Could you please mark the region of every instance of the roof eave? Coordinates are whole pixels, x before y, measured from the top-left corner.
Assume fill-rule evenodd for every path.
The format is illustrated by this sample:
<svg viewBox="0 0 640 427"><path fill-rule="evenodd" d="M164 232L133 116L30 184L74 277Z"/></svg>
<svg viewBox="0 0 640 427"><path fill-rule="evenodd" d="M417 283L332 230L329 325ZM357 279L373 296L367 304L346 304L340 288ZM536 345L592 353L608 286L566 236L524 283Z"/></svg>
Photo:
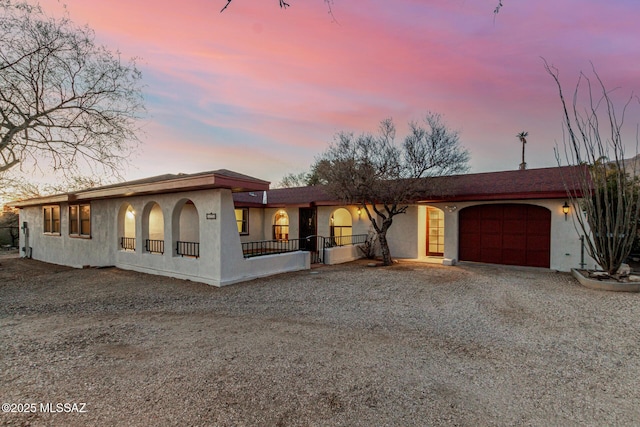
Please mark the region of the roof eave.
<svg viewBox="0 0 640 427"><path fill-rule="evenodd" d="M174 178L154 182L130 184L125 183L104 188L90 189L73 193L35 198L11 203L9 205L18 208L56 203L125 197L155 194L159 194L212 189L229 189L233 192L256 191L265 191L269 189L269 182L260 180L243 179L242 177L231 177L214 173L209 174L180 176Z"/></svg>
<svg viewBox="0 0 640 427"><path fill-rule="evenodd" d="M57 204L65 202L73 201L75 199L73 194L61 194L59 195L47 196L34 198L20 201L15 201L8 203L8 206L15 208L22 208L34 206L40 206L52 204Z"/></svg>
<svg viewBox="0 0 640 427"><path fill-rule="evenodd" d="M552 191L548 192L533 192L511 193L489 194L474 194L436 197L421 199L417 203L451 202L454 201L460 202L465 201L491 201L514 200L552 199L561 199L569 197L567 191ZM573 191L572 193L573 197L582 197L581 191Z"/></svg>
<svg viewBox="0 0 640 427"><path fill-rule="evenodd" d="M229 189L234 192L249 191L263 191L269 189L269 183L265 181L252 181L239 178L232 178L216 174L193 176L180 177L168 180L150 183L144 183L132 185L125 185L112 188L88 190L77 193L78 200L101 199L105 198L126 197L130 196L179 192L186 191L203 190L219 188Z"/></svg>

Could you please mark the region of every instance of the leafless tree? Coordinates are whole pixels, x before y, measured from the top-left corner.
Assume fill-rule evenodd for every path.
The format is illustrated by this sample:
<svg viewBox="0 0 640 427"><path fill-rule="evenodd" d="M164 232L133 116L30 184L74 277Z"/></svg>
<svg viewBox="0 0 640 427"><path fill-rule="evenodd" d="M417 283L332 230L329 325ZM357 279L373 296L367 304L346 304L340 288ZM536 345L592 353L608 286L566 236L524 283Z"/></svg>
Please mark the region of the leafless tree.
<svg viewBox="0 0 640 427"><path fill-rule="evenodd" d="M9 209L0 210L0 232L4 232L8 238L12 247L17 247L19 238L19 223L18 214L13 210Z"/></svg>
<svg viewBox="0 0 640 427"><path fill-rule="evenodd" d="M7 174L1 177L0 182L0 208L2 208L2 202L8 202L71 192L92 188L94 188L113 183L114 179L110 179L100 176L75 176L50 184L39 184L31 181L22 176L14 176Z"/></svg>
<svg viewBox="0 0 640 427"><path fill-rule="evenodd" d="M297 174L293 173L289 173L285 175L277 185L276 188L290 188L307 186L308 184L309 172L302 172Z"/></svg>
<svg viewBox="0 0 640 427"><path fill-rule="evenodd" d="M68 17L52 18L45 15L39 7L11 0L0 0L0 173L19 165L23 168L28 164L68 174L75 174L80 169L95 171L96 166L106 173L117 173L137 143L138 120L144 111L142 96L141 75L133 60L126 63L121 60L118 54L96 44L92 30L74 25Z"/></svg>
<svg viewBox="0 0 640 427"><path fill-rule="evenodd" d="M622 108L617 110L611 96L592 65L593 81L582 72L579 77L571 104L567 103L560 83L558 70L545 61L544 66L557 85L563 110L563 122L565 130L564 157L569 164L586 166L582 168L573 168L574 173L565 180L572 185L579 185L582 195L568 192L573 209L576 228L584 236L588 253L609 275L616 277L619 268L630 253L636 233L640 206L640 194L634 172L624 160L625 145L623 127L626 114L631 103L639 100L632 94ZM581 107L579 99L582 93L586 101ZM562 161L560 153L556 150L558 164ZM636 131L635 143L637 155L638 136Z"/></svg>
<svg viewBox="0 0 640 427"><path fill-rule="evenodd" d="M406 212L410 204L428 188L428 177L466 171L469 153L460 146L458 133L447 128L438 114L429 113L421 124L414 122L409 124L410 131L401 144L395 143L396 130L391 118L381 121L378 135L366 134L356 136L351 133L339 133L330 148L318 158L314 167L322 181L326 183L328 192L349 204L356 204L364 209L377 235L384 264L389 266L392 262L386 235L393 222L395 216Z"/></svg>
<svg viewBox="0 0 640 427"><path fill-rule="evenodd" d="M293 173L289 173L284 176L281 181L277 184L276 188L288 188L319 185L326 184L321 178L318 174L318 167L321 166L317 163L311 167L310 171L306 172L302 172L297 174Z"/></svg>

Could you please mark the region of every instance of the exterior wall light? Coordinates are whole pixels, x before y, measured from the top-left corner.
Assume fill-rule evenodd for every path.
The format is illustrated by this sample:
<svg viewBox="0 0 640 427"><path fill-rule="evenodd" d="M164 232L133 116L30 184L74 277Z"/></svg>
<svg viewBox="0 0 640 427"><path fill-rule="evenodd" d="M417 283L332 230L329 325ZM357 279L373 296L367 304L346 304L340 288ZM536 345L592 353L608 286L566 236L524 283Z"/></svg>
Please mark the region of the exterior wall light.
<svg viewBox="0 0 640 427"><path fill-rule="evenodd" d="M568 214L570 211L570 207L566 201L565 202L563 206L562 205L562 210L565 216L565 222L567 219Z"/></svg>
<svg viewBox="0 0 640 427"><path fill-rule="evenodd" d="M360 207L357 208L357 214L359 218L361 216L361 212L362 212Z"/></svg>
<svg viewBox="0 0 640 427"><path fill-rule="evenodd" d="M452 213L456 211L457 210L457 206L455 205L448 205L444 208L450 213Z"/></svg>

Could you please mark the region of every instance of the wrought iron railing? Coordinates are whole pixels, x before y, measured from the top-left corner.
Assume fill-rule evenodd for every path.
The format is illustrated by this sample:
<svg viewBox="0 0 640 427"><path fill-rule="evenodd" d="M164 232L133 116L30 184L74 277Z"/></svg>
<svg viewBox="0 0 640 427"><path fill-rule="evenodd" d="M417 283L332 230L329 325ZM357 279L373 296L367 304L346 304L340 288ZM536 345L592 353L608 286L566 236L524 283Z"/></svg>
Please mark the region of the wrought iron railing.
<svg viewBox="0 0 640 427"><path fill-rule="evenodd" d="M270 240L247 242L242 243L243 256L246 258L291 252L299 251L304 249L307 239L290 239L286 240Z"/></svg>
<svg viewBox="0 0 640 427"><path fill-rule="evenodd" d="M367 234L360 235L326 237L320 236L311 236L299 239L277 240L271 240L248 242L242 243L243 254L245 258L299 251L298 250L311 252L311 263L322 263L325 257L324 254L325 249L334 247L361 244L365 243L367 238Z"/></svg>
<svg viewBox="0 0 640 427"><path fill-rule="evenodd" d="M150 253L164 254L164 240L163 240L146 239L145 244L145 250Z"/></svg>
<svg viewBox="0 0 640 427"><path fill-rule="evenodd" d="M135 237L121 237L120 243L121 249L126 250L135 251Z"/></svg>
<svg viewBox="0 0 640 427"><path fill-rule="evenodd" d="M362 244L366 242L368 235L366 234L360 234L358 235L333 236L326 238L326 246L324 247L329 247L344 246Z"/></svg>
<svg viewBox="0 0 640 427"><path fill-rule="evenodd" d="M199 251L199 242L194 242L176 241L176 254L182 256L186 256L198 258L200 256Z"/></svg>

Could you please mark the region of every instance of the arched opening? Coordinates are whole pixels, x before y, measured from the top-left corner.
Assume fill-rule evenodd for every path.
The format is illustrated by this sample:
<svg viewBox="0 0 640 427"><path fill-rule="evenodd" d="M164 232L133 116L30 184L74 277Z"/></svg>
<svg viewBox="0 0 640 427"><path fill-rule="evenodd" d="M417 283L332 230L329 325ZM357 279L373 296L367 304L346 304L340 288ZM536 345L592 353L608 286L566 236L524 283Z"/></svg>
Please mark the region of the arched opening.
<svg viewBox="0 0 640 427"><path fill-rule="evenodd" d="M118 228L120 240L120 249L127 251L135 251L136 247L136 213L131 205L126 203L121 206L118 217Z"/></svg>
<svg viewBox="0 0 640 427"><path fill-rule="evenodd" d="M334 244L338 246L350 245L352 242L352 217L349 211L344 208L339 208L333 212L330 218L330 235Z"/></svg>
<svg viewBox="0 0 640 427"><path fill-rule="evenodd" d="M146 252L157 254L164 254L164 216L161 207L155 202L150 202L145 208L143 215L143 237L145 240L145 248Z"/></svg>
<svg viewBox="0 0 640 427"><path fill-rule="evenodd" d="M445 236L444 229L444 212L437 208L431 207L427 207L427 240L426 244L427 248L427 256L443 256L444 252L444 240Z"/></svg>
<svg viewBox="0 0 640 427"><path fill-rule="evenodd" d="M285 210L280 210L274 215L273 232L273 239L279 241L287 241L289 238L289 218Z"/></svg>
<svg viewBox="0 0 640 427"><path fill-rule="evenodd" d="M173 218L174 230L176 230L175 236L177 236L176 245L176 255L199 258L199 216L198 211L195 205L192 201L187 199L178 203L175 208Z"/></svg>

